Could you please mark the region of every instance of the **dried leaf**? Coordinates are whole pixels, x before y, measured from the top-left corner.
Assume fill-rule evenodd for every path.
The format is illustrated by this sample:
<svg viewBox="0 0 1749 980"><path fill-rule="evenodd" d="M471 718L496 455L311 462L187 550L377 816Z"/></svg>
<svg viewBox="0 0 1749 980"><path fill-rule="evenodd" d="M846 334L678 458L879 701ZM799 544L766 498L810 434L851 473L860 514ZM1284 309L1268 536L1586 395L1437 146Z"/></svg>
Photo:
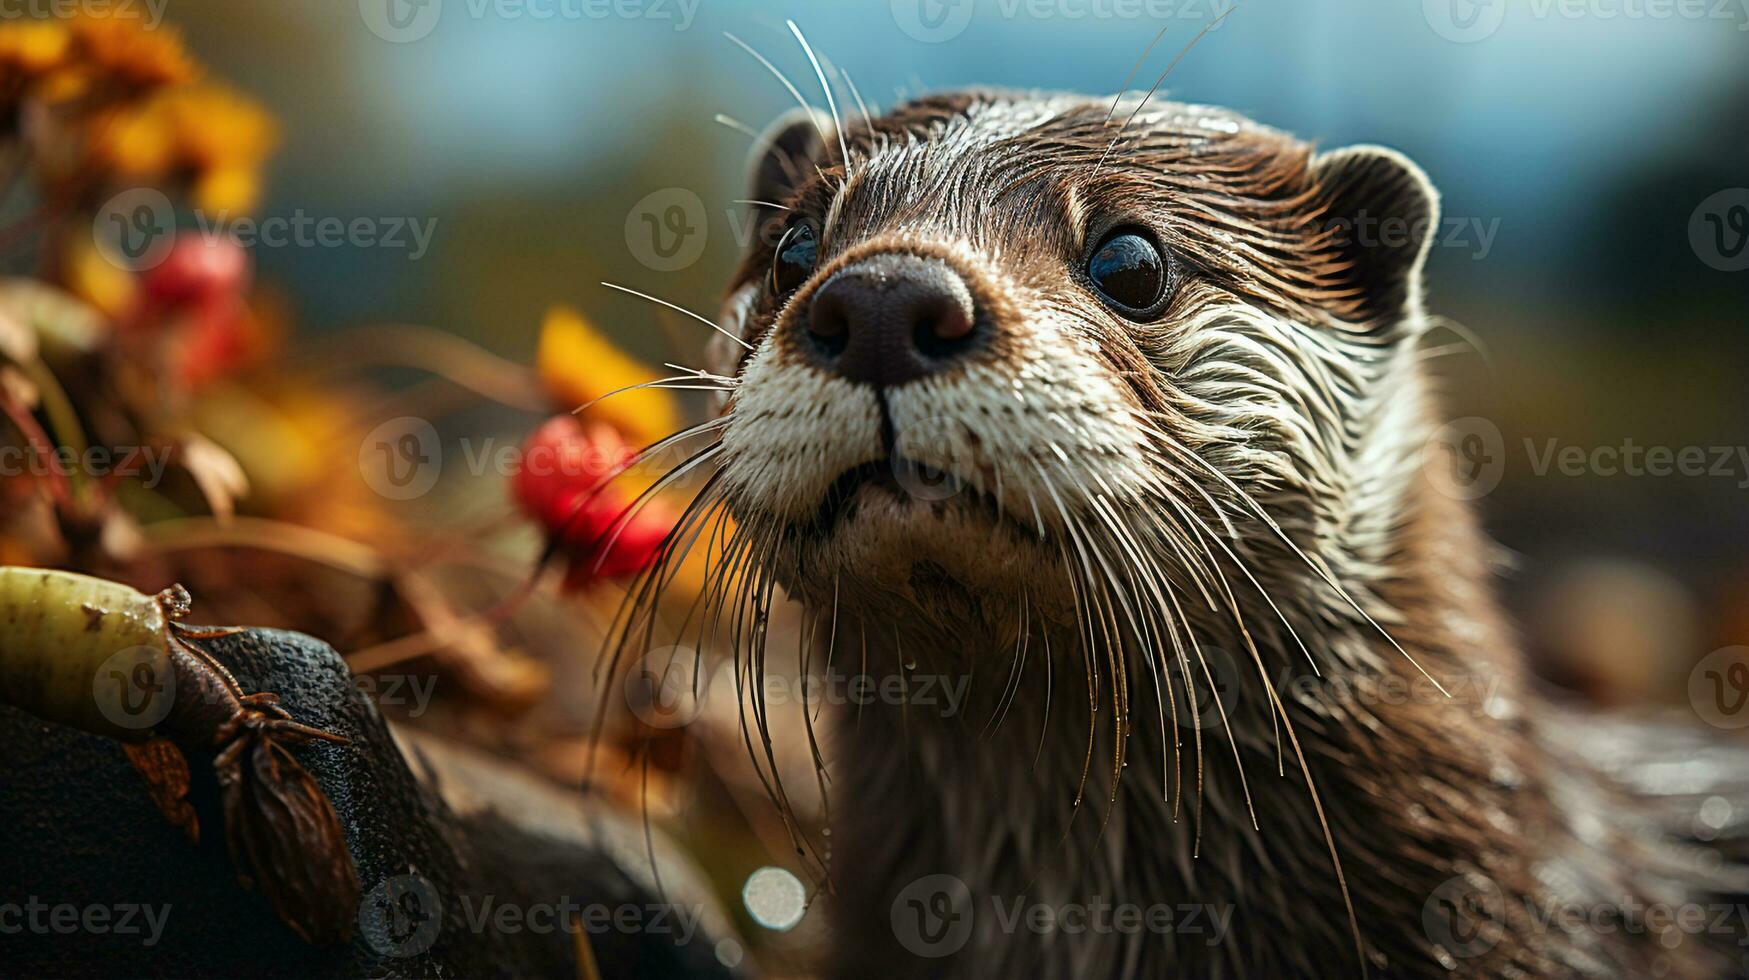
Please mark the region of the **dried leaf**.
<svg viewBox="0 0 1749 980"><path fill-rule="evenodd" d="M82 352L94 350L108 333L108 326L101 313L75 296L39 280L24 278L0 279L0 310L30 330L42 346Z"/></svg>
<svg viewBox="0 0 1749 980"><path fill-rule="evenodd" d="M222 754L217 762L226 818L227 842L241 883L260 890L282 920L307 942L324 945L350 942L361 893L356 869L337 816L322 789L285 747L268 734L246 729L239 735L245 744L234 744Z"/></svg>
<svg viewBox="0 0 1749 980"><path fill-rule="evenodd" d="M185 437L182 443L181 465L193 477L205 498L212 513L222 523L226 522L235 514L235 501L249 494L248 478L236 460L229 452L199 434L192 434Z"/></svg>
<svg viewBox="0 0 1749 980"><path fill-rule="evenodd" d="M184 830L192 841L199 842L199 824L195 809L187 799L190 782L190 773L184 753L170 740L161 735L140 743L121 743L128 758L145 779L150 796L172 825Z"/></svg>
<svg viewBox="0 0 1749 980"><path fill-rule="evenodd" d="M38 347L36 336L26 324L10 313L0 310L0 355L20 364L35 360Z"/></svg>
<svg viewBox="0 0 1749 980"><path fill-rule="evenodd" d="M24 373L13 367L0 364L0 398L5 398L29 410L34 410L40 402L40 390Z"/></svg>

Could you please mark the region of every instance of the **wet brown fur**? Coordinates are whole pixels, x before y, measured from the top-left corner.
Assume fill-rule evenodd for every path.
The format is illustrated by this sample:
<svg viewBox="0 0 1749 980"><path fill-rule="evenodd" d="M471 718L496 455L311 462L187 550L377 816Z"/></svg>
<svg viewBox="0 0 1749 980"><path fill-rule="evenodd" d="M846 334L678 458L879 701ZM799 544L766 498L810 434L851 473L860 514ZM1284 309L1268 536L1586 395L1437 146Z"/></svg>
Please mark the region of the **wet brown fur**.
<svg viewBox="0 0 1749 980"><path fill-rule="evenodd" d="M1235 715L1225 727L1160 729L1134 614L1111 596L1064 595L1076 558L1052 528L1020 595L969 587L953 572L919 562L903 580L845 582L807 526L764 526L769 548L749 546L743 560L809 606L817 657L866 655L873 670L972 671L971 707L948 720L880 705L833 720L834 977L1427 976L1718 976L1730 966L1712 937L1570 931L1534 920L1549 904L1704 900L1685 874L1687 858L1631 814L1625 797L1540 742L1540 708L1492 593L1491 548L1466 505L1434 490L1423 468L1404 463L1375 508L1332 498L1312 460L1274 470L1260 452L1293 436L1260 422L1237 436L1218 412L1200 410L1177 381L1206 367L1177 331L1207 312L1241 305L1330 336L1349 359L1323 390L1285 378L1310 437L1358 456L1374 413L1366 386L1386 384L1421 440L1436 427L1426 370L1401 354L1420 328L1418 256L1369 256L1334 219L1354 214L1357 195L1373 194L1382 213L1416 217L1413 186L1351 169L1322 169L1312 146L1220 110L1166 103L1141 113L1106 155L1130 106L1108 119L1107 103L1014 93L964 92L924 98L846 126L848 167L835 140L802 132L763 170L785 178L752 194L790 209L761 208L762 231L730 285L745 342L781 351L812 289L855 258L894 249L946 259L965 279L998 334L975 361L1000 367L1017 356L1003 332L1026 328L1009 292L1038 296L1085 329L1099 360L1145 416L1186 450L1216 461L1269 515L1186 495L1184 505L1211 528L1233 527L1233 554L1215 555L1245 615L1195 603L1197 572L1168 566L1165 577L1187 598L1180 625L1200 643L1232 653ZM1195 903L1232 912L1230 931L1217 946L1198 935L1040 935L995 931L985 895L1045 902ZM1117 319L1078 278L1087 248L1112 226L1145 223L1178 260L1175 298L1154 324ZM976 897L977 930L963 949L942 958L917 957L895 930L894 903L914 880L939 873L965 880ZM825 222L817 275L789 300L764 289L777 236L796 214ZM1388 702L1292 692L1316 667L1325 679L1426 687L1422 669L1454 693ZM1048 122L966 135L968 116L1026 116L1050 105ZM1239 573L1241 559L1309 648L1303 652ZM1406 657L1329 586L1331 578L1380 616ZM1441 929L1481 928L1485 948L1457 948ZM1024 538L1025 514L1009 514L989 533ZM1224 492L1189 467L1161 478ZM1308 783L1316 788L1343 875L1339 878ZM748 352L738 351L723 370L743 378ZM1384 528L1363 546L1343 528ZM1031 652L1010 698L1017 648ZM1440 912L1481 895L1482 911Z"/></svg>

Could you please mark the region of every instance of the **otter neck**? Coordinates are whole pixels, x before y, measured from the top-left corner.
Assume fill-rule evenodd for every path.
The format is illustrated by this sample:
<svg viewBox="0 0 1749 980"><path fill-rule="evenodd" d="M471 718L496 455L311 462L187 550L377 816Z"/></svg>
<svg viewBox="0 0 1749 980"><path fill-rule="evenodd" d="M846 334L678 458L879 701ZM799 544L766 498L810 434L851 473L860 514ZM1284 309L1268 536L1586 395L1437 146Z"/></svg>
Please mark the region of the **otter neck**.
<svg viewBox="0 0 1749 980"><path fill-rule="evenodd" d="M1253 625L1245 634L1213 617L1193 625L1206 654L1152 665L1135 643L1034 621L1023 638L973 627L934 634L916 623L840 633L840 650L867 644L870 674L881 664L942 683L969 669L970 686L951 715L916 704L878 704L839 712L833 793L834 860L844 944L837 976L1115 976L1306 970L1308 950L1320 950L1319 968L1402 966L1435 962L1423 925L1401 915L1404 887L1430 894L1458 865L1494 860L1497 879L1510 882L1529 869L1502 867L1480 842L1442 841L1431 854L1417 820L1473 821L1482 813L1524 825L1542 820L1533 783L1537 764L1508 733L1521 682L1488 598L1483 543L1466 514L1435 502L1424 544L1449 557L1407 564L1439 575L1398 579L1372 593L1413 614L1414 631L1393 631L1407 656L1362 618L1337 625L1289 602L1277 602L1299 636ZM962 883L971 903L971 932L959 938L940 921L907 919L928 907L928 881ZM1417 778L1427 774L1461 790L1464 802L1448 815L1422 804ZM1363 927L1360 953L1343 909L1350 901ZM1259 625L1276 615L1260 602L1242 618ZM1439 694L1421 669L1440 679L1451 697ZM1169 695L1156 670L1170 671Z"/></svg>

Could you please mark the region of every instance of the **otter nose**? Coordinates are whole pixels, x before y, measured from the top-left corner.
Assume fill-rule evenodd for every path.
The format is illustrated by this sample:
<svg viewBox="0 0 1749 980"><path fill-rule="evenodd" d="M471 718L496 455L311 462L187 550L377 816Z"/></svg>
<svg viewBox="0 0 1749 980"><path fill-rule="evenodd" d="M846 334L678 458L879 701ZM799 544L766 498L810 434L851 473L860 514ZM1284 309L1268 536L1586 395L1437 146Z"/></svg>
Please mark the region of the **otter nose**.
<svg viewBox="0 0 1749 980"><path fill-rule="evenodd" d="M808 312L806 340L820 364L850 380L881 386L897 385L929 375L949 365L978 340L975 303L964 281L945 262L908 255L883 254L849 265L832 276L814 295Z"/></svg>

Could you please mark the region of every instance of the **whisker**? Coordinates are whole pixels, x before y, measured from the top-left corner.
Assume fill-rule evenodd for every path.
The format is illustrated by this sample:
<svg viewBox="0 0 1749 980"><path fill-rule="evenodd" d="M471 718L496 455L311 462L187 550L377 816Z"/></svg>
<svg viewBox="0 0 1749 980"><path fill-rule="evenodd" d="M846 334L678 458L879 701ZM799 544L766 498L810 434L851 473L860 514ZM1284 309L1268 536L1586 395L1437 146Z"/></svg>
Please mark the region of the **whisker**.
<svg viewBox="0 0 1749 980"><path fill-rule="evenodd" d="M1102 123L1108 123L1114 114L1123 94L1128 88L1143 63L1157 44L1168 31L1170 24L1160 27L1160 29L1146 47L1124 80L1116 91L1112 105Z"/></svg>
<svg viewBox="0 0 1749 980"><path fill-rule="evenodd" d="M844 164L846 182L852 178L851 162L845 135L845 127L839 115L835 99L819 60L795 21L791 18L786 24L801 46L813 67L820 83L833 121Z"/></svg>
<svg viewBox="0 0 1749 980"><path fill-rule="evenodd" d="M797 88L775 65L744 41L732 33L724 32L725 37L748 53L776 77L806 114L813 125L822 142L826 143L828 139L812 106L806 101Z"/></svg>
<svg viewBox="0 0 1749 980"><path fill-rule="evenodd" d="M674 382L700 379L697 375L682 375L680 376L668 377L621 387L594 398L572 410L572 414L581 414L597 404L611 397L631 391L650 388L659 388L673 390L700 390L715 391L732 390L726 386L681 385Z"/></svg>
<svg viewBox="0 0 1749 980"><path fill-rule="evenodd" d="M1217 16L1201 29L1171 62L1120 127L1097 162L1093 172L1096 175L1126 129L1163 83L1168 75L1199 41L1217 26L1238 6L1234 5Z"/></svg>
<svg viewBox="0 0 1749 980"><path fill-rule="evenodd" d="M738 132L755 141L759 140L760 134L750 126L725 114L718 113L713 116L714 121Z"/></svg>
<svg viewBox="0 0 1749 980"><path fill-rule="evenodd" d="M706 325L749 351L754 350L752 346L717 323L694 312L667 301L637 290L610 282L602 281L600 285L644 299L688 316Z"/></svg>
<svg viewBox="0 0 1749 980"><path fill-rule="evenodd" d="M863 99L847 69L838 68L855 102L862 117L865 129L872 131L872 116L868 105Z"/></svg>

